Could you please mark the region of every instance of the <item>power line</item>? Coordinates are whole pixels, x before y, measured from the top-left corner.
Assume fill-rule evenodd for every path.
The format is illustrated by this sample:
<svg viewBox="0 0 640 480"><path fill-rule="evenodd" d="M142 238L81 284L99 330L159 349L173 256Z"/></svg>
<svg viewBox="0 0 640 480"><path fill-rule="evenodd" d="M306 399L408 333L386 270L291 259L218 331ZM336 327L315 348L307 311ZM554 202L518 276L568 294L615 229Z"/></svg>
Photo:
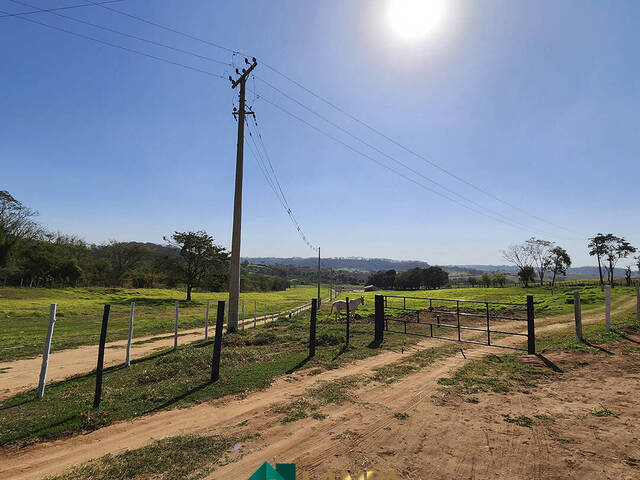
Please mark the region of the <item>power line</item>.
<svg viewBox="0 0 640 480"><path fill-rule="evenodd" d="M319 249L311 243L306 236L289 205L281 186L265 145L262 139L262 136L258 129L258 124L254 120L255 126L255 130L259 136L262 149L264 153L264 158L253 134L253 129L247 121L247 126L249 130L249 135L255 148L256 154L249 143L249 149L256 159L269 185L283 207L303 241L312 249L316 251ZM267 160L265 163L265 156ZM268 162L269 168L267 167Z"/></svg>
<svg viewBox="0 0 640 480"><path fill-rule="evenodd" d="M230 63L221 61L216 59L186 50L178 48L139 36L120 31L104 26L53 11L46 12L47 13L79 23L130 38L150 44L168 49L177 52L190 55L202 59L226 66L231 66ZM37 8L36 7L27 3L17 0L8 0L13 3L33 8Z"/></svg>
<svg viewBox="0 0 640 480"><path fill-rule="evenodd" d="M177 62L143 52L127 47L99 39L63 28L21 16L14 17L15 18L62 32L84 39L132 53L152 59L163 62L186 69L198 72L210 76L226 80L224 76L202 69ZM0 13L6 14L8 13L0 9Z"/></svg>
<svg viewBox="0 0 640 480"><path fill-rule="evenodd" d="M199 41L203 43L226 51L230 53L241 53L237 51L218 44L175 29L146 19L129 13L88 0L92 4L113 12L159 28L182 36L194 40Z"/></svg>
<svg viewBox="0 0 640 480"><path fill-rule="evenodd" d="M360 155L391 172L419 186L424 189L442 197L463 207L473 212L491 219L508 225L515 228L531 232L531 230L520 226L509 221L501 219L482 211L469 206L422 183L415 179L410 177L352 146L327 132L305 120L263 96L258 94L258 98L263 100L278 109L295 119L305 124L316 131Z"/></svg>
<svg viewBox="0 0 640 480"><path fill-rule="evenodd" d="M510 218L498 212L494 211L475 201L468 198L432 179L403 162L390 155L342 127L316 111L286 93L269 82L259 77L255 77L285 97L299 105L303 108L347 135L406 169L422 178L430 183L451 194L456 196L469 203L474 205L479 208L489 211L493 214L509 222L519 225L529 230L529 227Z"/></svg>
<svg viewBox="0 0 640 480"><path fill-rule="evenodd" d="M104 4L106 4L122 2L124 0L109 0L102 2L97 3L93 3L78 4L69 6L53 8L45 9L39 9L31 11L25 12L20 12L0 15L0 18L20 16L47 12L51 12L61 10L73 9L82 7L93 6L98 6ZM37 8L36 6L31 8Z"/></svg>
<svg viewBox="0 0 640 480"><path fill-rule="evenodd" d="M494 194L466 180L431 160L404 145L350 113L321 96L267 63L263 62L262 65L266 67L329 106L395 145L425 162L435 168L481 193L497 201L531 217L555 227L566 230L572 233L577 233L569 229L549 221L515 205L502 199Z"/></svg>

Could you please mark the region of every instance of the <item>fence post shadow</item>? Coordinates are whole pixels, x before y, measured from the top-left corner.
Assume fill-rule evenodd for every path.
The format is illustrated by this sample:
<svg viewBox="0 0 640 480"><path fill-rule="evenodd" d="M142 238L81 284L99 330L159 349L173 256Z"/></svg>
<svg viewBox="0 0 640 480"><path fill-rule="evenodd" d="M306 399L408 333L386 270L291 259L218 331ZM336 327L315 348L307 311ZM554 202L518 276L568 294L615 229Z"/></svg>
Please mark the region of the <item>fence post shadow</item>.
<svg viewBox="0 0 640 480"><path fill-rule="evenodd" d="M544 364L555 372L558 373L564 373L564 371L553 362L549 359L543 355L539 353L536 353L535 356L541 360Z"/></svg>

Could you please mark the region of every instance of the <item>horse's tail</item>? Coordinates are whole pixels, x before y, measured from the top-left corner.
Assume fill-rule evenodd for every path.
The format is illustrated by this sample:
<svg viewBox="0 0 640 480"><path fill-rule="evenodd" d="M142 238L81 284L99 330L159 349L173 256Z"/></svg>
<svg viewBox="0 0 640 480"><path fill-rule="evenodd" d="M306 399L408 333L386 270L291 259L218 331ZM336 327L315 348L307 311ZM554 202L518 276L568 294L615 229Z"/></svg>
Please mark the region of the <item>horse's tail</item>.
<svg viewBox="0 0 640 480"><path fill-rule="evenodd" d="M333 311L334 305L336 304L332 304L331 307L329 316L330 315L331 315Z"/></svg>

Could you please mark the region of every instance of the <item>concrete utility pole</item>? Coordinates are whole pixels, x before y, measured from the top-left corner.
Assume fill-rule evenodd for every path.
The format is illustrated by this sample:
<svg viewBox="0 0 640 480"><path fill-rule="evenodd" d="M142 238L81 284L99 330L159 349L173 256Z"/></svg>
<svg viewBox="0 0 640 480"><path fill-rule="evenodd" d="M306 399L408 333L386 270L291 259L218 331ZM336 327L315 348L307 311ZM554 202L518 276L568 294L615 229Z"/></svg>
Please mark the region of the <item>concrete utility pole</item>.
<svg viewBox="0 0 640 480"><path fill-rule="evenodd" d="M242 200L243 168L244 127L246 114L252 114L252 112L245 112L245 103L246 81L251 71L258 65L254 56L251 65L245 57L245 63L250 66L240 72L236 67L236 73L240 76L235 80L229 75L233 90L240 85L239 100L239 111L234 111L233 116L237 115L238 127L236 169L233 223L230 276L228 311L228 320L227 327L230 332L238 330L238 317L240 285L240 257L241 235Z"/></svg>
<svg viewBox="0 0 640 480"><path fill-rule="evenodd" d="M318 304L318 308L320 307L321 303L321 293L320 289L321 275L321 271L320 264L321 260L320 251L320 247L318 247L318 257L317 278L317 287L318 293L317 291Z"/></svg>

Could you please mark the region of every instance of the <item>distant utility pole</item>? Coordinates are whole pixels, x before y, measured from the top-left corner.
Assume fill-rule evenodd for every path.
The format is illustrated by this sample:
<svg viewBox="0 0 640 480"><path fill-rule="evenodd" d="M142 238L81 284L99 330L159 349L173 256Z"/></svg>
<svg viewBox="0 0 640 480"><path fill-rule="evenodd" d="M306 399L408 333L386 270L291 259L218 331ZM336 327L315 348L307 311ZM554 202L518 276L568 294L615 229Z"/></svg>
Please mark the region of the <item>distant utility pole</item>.
<svg viewBox="0 0 640 480"><path fill-rule="evenodd" d="M236 331L238 327L238 317L240 285L240 257L241 235L242 200L244 131L245 115L254 113L245 111L245 103L246 81L250 73L258 65L254 56L251 65L245 57L245 62L249 67L240 72L236 67L236 73L240 76L235 80L229 75L233 90L240 84L239 103L239 111L234 111L233 116L237 115L238 127L236 169L233 224L231 258L228 313L228 331Z"/></svg>
<svg viewBox="0 0 640 480"><path fill-rule="evenodd" d="M320 251L320 247L318 247L318 255L317 280L317 287L318 291L317 295L318 301L318 308L320 307L321 301L321 293L320 289L321 275L321 271L320 264L321 260Z"/></svg>

